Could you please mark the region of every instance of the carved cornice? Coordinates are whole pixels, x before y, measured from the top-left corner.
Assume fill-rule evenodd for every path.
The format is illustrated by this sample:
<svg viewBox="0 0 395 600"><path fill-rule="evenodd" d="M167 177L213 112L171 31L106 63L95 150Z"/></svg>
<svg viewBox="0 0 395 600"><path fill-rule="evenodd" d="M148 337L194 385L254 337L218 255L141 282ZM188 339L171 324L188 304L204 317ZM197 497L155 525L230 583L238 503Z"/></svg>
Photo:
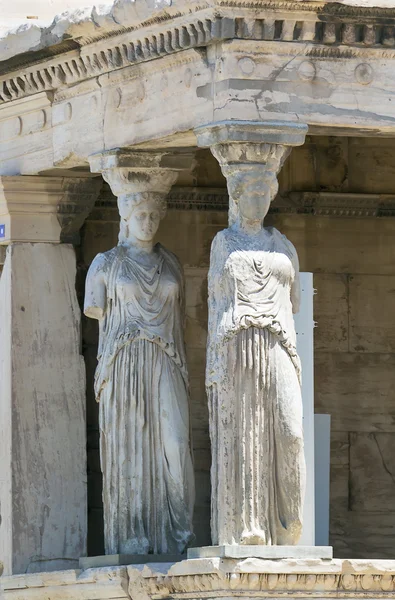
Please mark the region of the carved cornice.
<svg viewBox="0 0 395 600"><path fill-rule="evenodd" d="M80 38L72 44L66 44L62 53L57 54L49 48L44 59L42 51L21 58L19 63L10 60L13 71L0 77L0 104L41 92L53 92L122 68L176 53L186 49L206 47L218 41L234 39L262 42L309 44L306 53L315 56L345 57L366 56L393 58L395 47L395 9L383 9L348 7L333 3L275 2L219 0L215 10L204 5L195 7L195 11L188 14L151 22L147 21L138 28L112 32L99 39ZM2 66L4 74L7 69L6 61Z"/></svg>
<svg viewBox="0 0 395 600"><path fill-rule="evenodd" d="M93 47L87 46L82 51L73 51L56 57L49 61L28 67L0 79L0 103L9 101L39 92L56 90L128 66L155 59L187 49L205 46L215 41L234 37L234 19L212 18L194 18L177 26L171 27L166 23L150 32L145 36L140 37L138 31L127 34L121 33L116 39L110 38L94 43Z"/></svg>

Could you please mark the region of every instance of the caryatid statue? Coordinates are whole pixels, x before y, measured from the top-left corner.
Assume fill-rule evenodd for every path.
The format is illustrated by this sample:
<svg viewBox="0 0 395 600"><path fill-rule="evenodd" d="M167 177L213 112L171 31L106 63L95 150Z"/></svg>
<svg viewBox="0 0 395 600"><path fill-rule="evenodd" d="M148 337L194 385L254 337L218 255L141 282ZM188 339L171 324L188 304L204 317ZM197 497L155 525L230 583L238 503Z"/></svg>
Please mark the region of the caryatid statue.
<svg viewBox="0 0 395 600"><path fill-rule="evenodd" d="M166 154L114 151L90 158L92 172L101 172L117 197L121 222L118 246L94 258L87 277L84 314L99 321L99 341L98 364L95 376L95 393L100 406L100 455L103 478L104 529L106 554L181 554L192 539L192 519L194 500L194 478L190 444L188 377L183 335L184 307L184 285L182 268L177 258L160 244L154 245L154 237L166 209L166 197L177 176L177 171L165 166Z"/></svg>
<svg viewBox="0 0 395 600"><path fill-rule="evenodd" d="M293 314L299 310L299 270L297 253L291 242L274 227L263 227L263 221L278 190L277 174L290 151L290 146L303 144L306 131L305 126L233 122L226 122L196 130L199 146L209 146L219 162L227 183L229 195L229 227L217 234L212 244L208 279L209 307L206 384L209 406L212 455L212 544L275 545L294 545L301 535L305 474L302 419L301 368L297 352Z"/></svg>

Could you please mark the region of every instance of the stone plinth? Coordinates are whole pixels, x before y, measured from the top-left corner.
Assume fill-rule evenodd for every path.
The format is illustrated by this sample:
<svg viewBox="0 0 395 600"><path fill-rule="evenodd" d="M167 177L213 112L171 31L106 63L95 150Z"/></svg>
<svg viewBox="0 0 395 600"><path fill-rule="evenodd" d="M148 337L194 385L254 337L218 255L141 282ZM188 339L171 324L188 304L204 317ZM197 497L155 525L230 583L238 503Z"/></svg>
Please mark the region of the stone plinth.
<svg viewBox="0 0 395 600"><path fill-rule="evenodd" d="M82 570L85 570L94 568L122 566L136 564L168 563L172 564L186 559L186 555L155 554L145 555L141 555L135 554L133 555L119 554L113 555L105 555L80 558L79 565Z"/></svg>
<svg viewBox="0 0 395 600"><path fill-rule="evenodd" d="M272 546L254 545L223 545L221 546L211 546L188 549L188 559L207 558L216 558L245 559L249 558L272 559L333 559L333 549L329 546L296 546L276 545Z"/></svg>
<svg viewBox="0 0 395 600"><path fill-rule="evenodd" d="M242 560L214 558L187 560L170 565L165 563L98 568L84 571L74 570L5 577L0 579L5 600L122 600L157 600L189 598L219 599L256 598L264 599L285 597L290 598L367 598L371 600L394 597L395 560L341 560L299 559L273 560L251 559Z"/></svg>

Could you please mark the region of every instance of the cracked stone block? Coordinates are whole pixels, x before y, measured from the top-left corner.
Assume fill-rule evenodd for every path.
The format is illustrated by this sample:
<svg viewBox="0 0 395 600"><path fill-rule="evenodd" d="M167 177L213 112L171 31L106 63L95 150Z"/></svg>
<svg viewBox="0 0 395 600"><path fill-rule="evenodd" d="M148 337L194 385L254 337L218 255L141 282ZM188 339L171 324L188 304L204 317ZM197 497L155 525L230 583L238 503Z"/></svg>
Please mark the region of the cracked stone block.
<svg viewBox="0 0 395 600"><path fill-rule="evenodd" d="M394 498L395 494L395 455L394 451L395 433L350 433L350 510L355 511L386 512L395 512Z"/></svg>
<svg viewBox="0 0 395 600"><path fill-rule="evenodd" d="M395 298L395 277L386 275L352 275L349 279L350 338L350 350L356 352L381 353L393 353L395 349L395 325L393 315L393 309Z"/></svg>
<svg viewBox="0 0 395 600"><path fill-rule="evenodd" d="M314 298L314 319L317 324L314 334L314 346L316 350L339 352L347 352L349 340L348 309L348 279L346 274L336 274L314 273L314 286L317 292Z"/></svg>

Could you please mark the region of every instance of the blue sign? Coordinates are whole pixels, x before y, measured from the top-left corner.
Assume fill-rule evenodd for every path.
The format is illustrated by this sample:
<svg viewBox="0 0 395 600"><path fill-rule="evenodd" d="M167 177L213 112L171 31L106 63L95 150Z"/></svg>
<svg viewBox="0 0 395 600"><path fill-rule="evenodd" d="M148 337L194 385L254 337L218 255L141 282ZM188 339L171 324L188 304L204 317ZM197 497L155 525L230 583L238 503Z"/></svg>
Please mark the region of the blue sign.
<svg viewBox="0 0 395 600"><path fill-rule="evenodd" d="M0 238L5 238L5 224L0 224Z"/></svg>

